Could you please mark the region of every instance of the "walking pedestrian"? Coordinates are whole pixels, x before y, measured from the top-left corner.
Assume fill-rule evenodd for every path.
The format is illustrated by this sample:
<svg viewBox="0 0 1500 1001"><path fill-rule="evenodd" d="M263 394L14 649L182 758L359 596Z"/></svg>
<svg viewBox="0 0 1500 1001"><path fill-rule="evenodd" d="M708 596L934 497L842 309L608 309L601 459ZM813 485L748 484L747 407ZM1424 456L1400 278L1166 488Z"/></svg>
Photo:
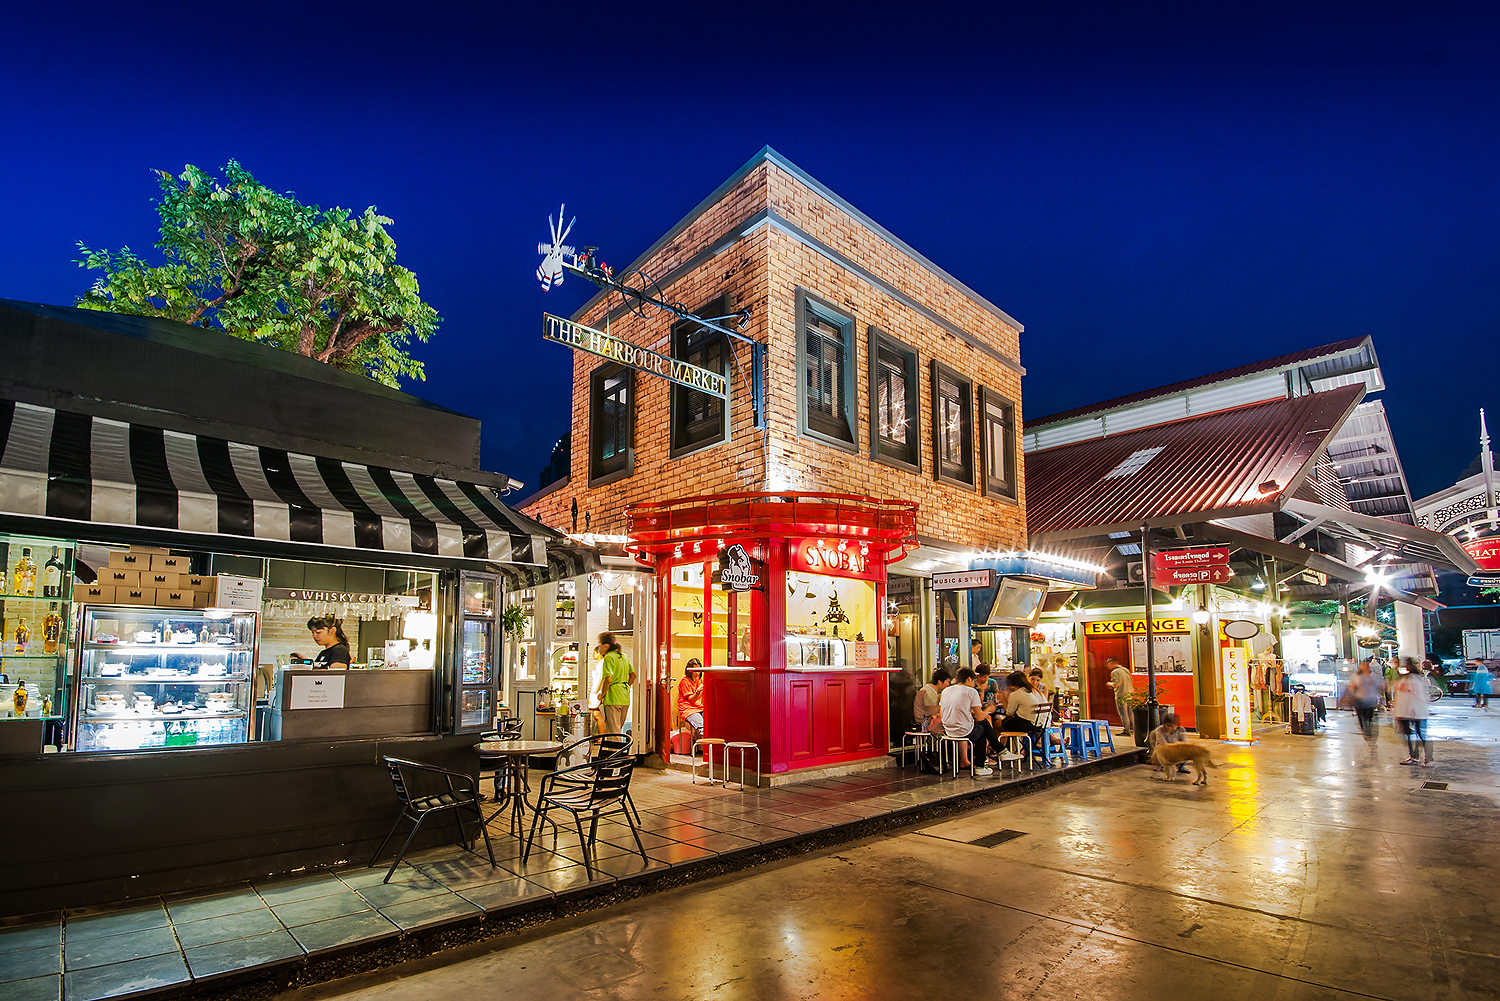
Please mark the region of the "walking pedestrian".
<svg viewBox="0 0 1500 1001"><path fill-rule="evenodd" d="M1367 659L1360 663L1355 674L1350 681L1348 691L1361 731L1367 743L1371 757L1375 757L1377 736L1374 724L1375 713L1382 700L1384 685L1380 675L1374 673L1371 660Z"/></svg>
<svg viewBox="0 0 1500 1001"><path fill-rule="evenodd" d="M1418 764L1422 767L1432 767L1431 748L1425 733L1425 725L1430 713L1430 688L1426 676L1412 659L1408 658L1403 672L1396 683L1394 694L1394 714L1399 728L1407 740L1408 756L1401 764ZM1417 754L1417 743L1421 746L1422 755L1420 761Z"/></svg>
<svg viewBox="0 0 1500 1001"><path fill-rule="evenodd" d="M1121 734L1132 735L1132 721L1131 706L1133 691L1133 679L1130 672L1115 657L1106 657L1105 668L1110 671L1109 687L1113 689L1116 708L1122 727Z"/></svg>
<svg viewBox="0 0 1500 1001"><path fill-rule="evenodd" d="M1484 662L1477 660L1471 660L1469 676L1471 685L1471 691L1475 698L1474 707L1487 710L1492 687L1492 678L1490 670Z"/></svg>

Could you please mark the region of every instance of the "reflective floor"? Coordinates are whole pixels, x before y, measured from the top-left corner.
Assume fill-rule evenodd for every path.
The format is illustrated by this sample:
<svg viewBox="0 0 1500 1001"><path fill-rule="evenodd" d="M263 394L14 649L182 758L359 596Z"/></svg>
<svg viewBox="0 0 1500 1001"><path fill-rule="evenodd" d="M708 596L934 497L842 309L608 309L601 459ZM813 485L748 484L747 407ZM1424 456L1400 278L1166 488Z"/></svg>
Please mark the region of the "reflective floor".
<svg viewBox="0 0 1500 1001"><path fill-rule="evenodd" d="M1343 713L1317 738L1266 731L1256 747L1211 744L1220 766L1202 789L1139 766L1061 786L928 827L671 891L383 972L285 996L406 1001L488 998L937 998L950 997L1247 999L1382 998L1500 998L1500 918L1495 867L1500 830L1500 709L1487 714L1450 701L1437 708L1433 769L1398 764L1407 754L1387 722L1372 753Z"/></svg>

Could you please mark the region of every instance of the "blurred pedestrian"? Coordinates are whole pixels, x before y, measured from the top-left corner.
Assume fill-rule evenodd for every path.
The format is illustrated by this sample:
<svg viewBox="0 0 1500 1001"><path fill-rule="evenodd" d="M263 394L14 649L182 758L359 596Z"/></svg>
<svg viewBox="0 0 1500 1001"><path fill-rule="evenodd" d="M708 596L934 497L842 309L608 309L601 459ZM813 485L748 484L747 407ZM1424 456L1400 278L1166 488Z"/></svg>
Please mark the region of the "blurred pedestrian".
<svg viewBox="0 0 1500 1001"><path fill-rule="evenodd" d="M1430 713L1430 687L1423 671L1411 658L1407 658L1395 686L1394 695L1394 713L1398 726L1407 740L1408 756L1401 764L1419 764L1423 767L1432 767L1431 748L1425 733L1425 725ZM1417 754L1418 742L1421 747L1422 755L1420 761Z"/></svg>
<svg viewBox="0 0 1500 1001"><path fill-rule="evenodd" d="M1384 686L1381 676L1375 673L1370 658L1360 663L1348 686L1348 693L1362 733L1368 745L1371 756L1375 756L1377 736L1374 724L1374 716L1381 702Z"/></svg>
<svg viewBox="0 0 1500 1001"><path fill-rule="evenodd" d="M1105 667L1110 673L1109 687L1113 689L1116 709L1122 727L1121 734L1132 735L1132 725L1133 679L1130 672L1115 657L1106 657Z"/></svg>
<svg viewBox="0 0 1500 1001"><path fill-rule="evenodd" d="M1471 686L1471 692L1475 697L1474 708L1488 709L1488 699L1491 693L1492 683L1491 673L1488 667L1484 662L1477 660L1471 660L1469 676Z"/></svg>

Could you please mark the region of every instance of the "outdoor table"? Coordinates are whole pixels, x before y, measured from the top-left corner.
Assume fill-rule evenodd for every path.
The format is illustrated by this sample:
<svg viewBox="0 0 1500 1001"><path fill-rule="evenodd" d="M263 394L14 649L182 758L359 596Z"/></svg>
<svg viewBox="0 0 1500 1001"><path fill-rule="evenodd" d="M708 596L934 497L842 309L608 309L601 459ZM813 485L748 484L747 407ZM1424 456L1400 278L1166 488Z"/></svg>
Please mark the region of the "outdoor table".
<svg viewBox="0 0 1500 1001"><path fill-rule="evenodd" d="M525 772L528 757L535 755L556 754L564 745L555 741L513 740L481 742L474 745L477 753L506 756L515 759L509 767L512 805L511 833L519 837L524 828L525 791L527 787Z"/></svg>

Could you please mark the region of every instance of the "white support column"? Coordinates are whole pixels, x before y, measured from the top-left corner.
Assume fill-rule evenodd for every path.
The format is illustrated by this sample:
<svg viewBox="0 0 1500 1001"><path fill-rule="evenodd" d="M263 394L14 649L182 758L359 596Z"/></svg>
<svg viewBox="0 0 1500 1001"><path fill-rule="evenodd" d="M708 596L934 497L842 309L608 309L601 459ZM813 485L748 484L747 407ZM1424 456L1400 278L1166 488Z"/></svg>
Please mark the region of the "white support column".
<svg viewBox="0 0 1500 1001"><path fill-rule="evenodd" d="M1420 607L1412 603L1397 601L1394 606L1397 632L1398 656L1402 658L1410 657L1419 664L1426 655L1424 625L1424 618Z"/></svg>

